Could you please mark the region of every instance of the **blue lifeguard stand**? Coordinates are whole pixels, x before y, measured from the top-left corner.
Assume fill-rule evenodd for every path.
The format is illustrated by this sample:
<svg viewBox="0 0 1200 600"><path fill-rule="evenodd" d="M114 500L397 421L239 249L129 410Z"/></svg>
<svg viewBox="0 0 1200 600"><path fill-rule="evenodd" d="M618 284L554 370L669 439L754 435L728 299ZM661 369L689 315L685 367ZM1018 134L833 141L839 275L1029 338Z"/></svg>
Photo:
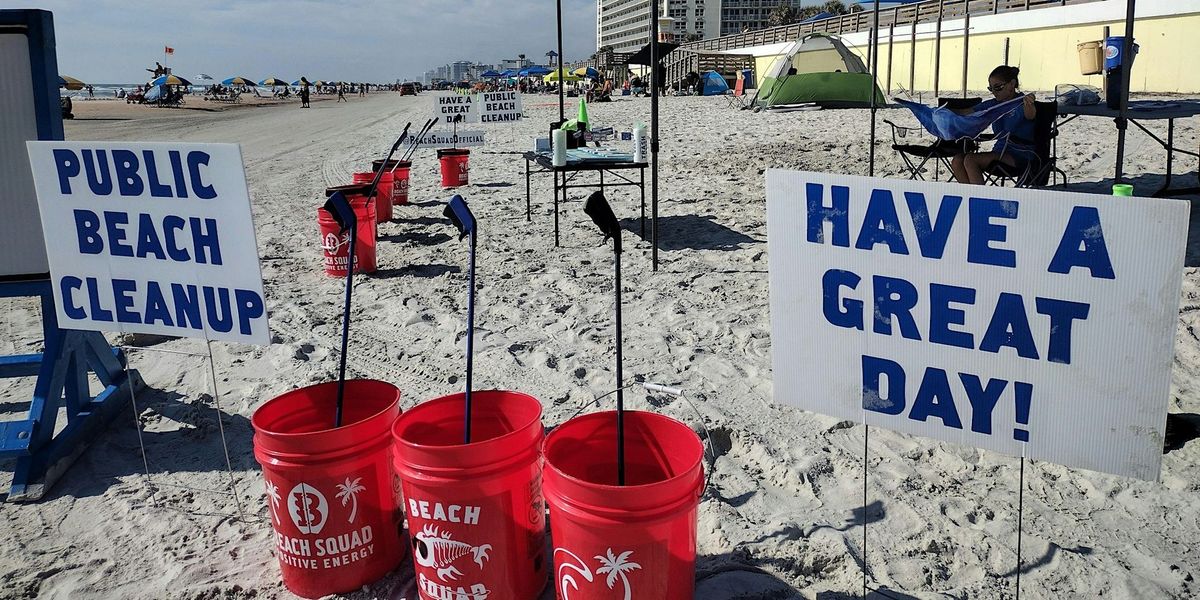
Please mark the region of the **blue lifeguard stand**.
<svg viewBox="0 0 1200 600"><path fill-rule="evenodd" d="M38 208L25 142L29 140L63 140L63 131L52 13L41 10L0 10L0 71L6 79L0 90L0 204L6 216L0 220L0 297L37 297L40 301L44 346L43 353L0 357L0 378L36 376L37 382L25 420L0 422L0 456L17 458L7 501L38 501L87 446L140 381L136 372L126 371L123 353L111 347L100 332L60 329L58 323ZM89 383L89 372L94 373L105 389L93 398ZM65 409L66 425L59 428L59 410Z"/></svg>

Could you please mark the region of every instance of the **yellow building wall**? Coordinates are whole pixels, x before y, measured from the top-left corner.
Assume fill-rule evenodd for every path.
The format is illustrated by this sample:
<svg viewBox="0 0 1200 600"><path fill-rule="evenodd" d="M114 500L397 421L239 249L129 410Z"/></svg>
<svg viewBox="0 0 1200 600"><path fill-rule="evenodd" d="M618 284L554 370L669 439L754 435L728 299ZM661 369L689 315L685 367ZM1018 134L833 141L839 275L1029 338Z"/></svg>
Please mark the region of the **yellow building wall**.
<svg viewBox="0 0 1200 600"><path fill-rule="evenodd" d="M1024 30L970 35L966 89L976 91L985 90L988 75L993 68L1004 63L1005 39L1009 41L1009 64L1020 67L1022 87L1028 90L1052 91L1057 84L1072 83L1102 87L1103 76L1081 76L1077 43L1102 40L1105 22L1082 26ZM1131 92L1200 93L1200 68L1195 67L1200 58L1200 13L1140 20L1136 24L1135 36L1140 49L1132 75ZM897 35L890 44L886 30L880 36L879 74L880 87L888 86L888 93L897 92L900 88L918 91L934 91L935 62L939 73L937 89L942 95L961 92L963 81L963 38L960 31L944 35L941 41L940 60L935 60L937 42L933 39L917 39L914 59L913 45L908 35ZM756 73L764 73L777 56L756 56ZM1107 23L1112 35L1121 35L1124 30L1124 21ZM855 47L855 51L866 58L866 47ZM888 77L889 54L891 61L890 87Z"/></svg>

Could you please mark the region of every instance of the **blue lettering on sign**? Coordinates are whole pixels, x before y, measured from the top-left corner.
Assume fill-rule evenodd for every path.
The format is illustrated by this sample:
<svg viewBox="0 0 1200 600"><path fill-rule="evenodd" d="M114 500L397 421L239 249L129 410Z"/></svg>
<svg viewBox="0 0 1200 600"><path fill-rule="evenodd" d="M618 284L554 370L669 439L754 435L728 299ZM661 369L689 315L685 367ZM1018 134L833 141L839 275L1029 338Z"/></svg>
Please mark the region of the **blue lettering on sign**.
<svg viewBox="0 0 1200 600"><path fill-rule="evenodd" d="M841 286L854 290L862 279L857 275L849 271L830 269L823 275L823 312L828 322L836 326L864 330L863 313L863 304L860 300L846 299L839 303L839 293Z"/></svg>
<svg viewBox="0 0 1200 600"><path fill-rule="evenodd" d="M872 193L868 203L863 225L860 231L855 247L864 250L872 250L876 244L886 245L891 253L905 255L909 254L900 225L893 198L889 190L876 189Z"/></svg>
<svg viewBox="0 0 1200 600"><path fill-rule="evenodd" d="M941 425L953 429L963 429L962 410L970 409L970 431L983 435L992 435L994 430L993 416L995 408L1007 390L1011 389L1015 410L1014 440L1029 441L1028 429L1033 390L1032 384L995 378L985 381L977 375L969 373L957 373L957 377L952 377L946 370L934 367L926 367L910 407L907 395L907 375L903 366L892 360L863 354L861 358L862 396L862 408L867 411L894 416L904 415L911 420L921 422L937 419ZM960 386L952 384L956 379Z"/></svg>
<svg viewBox="0 0 1200 600"><path fill-rule="evenodd" d="M68 319L79 321L87 320L176 327L201 331L206 329L226 334L234 330L243 335L253 335L255 321L266 316L264 300L258 292L247 289L166 283L152 280L143 282L119 278L104 282L92 277L82 279L74 276L63 276L57 283L63 302L63 311Z"/></svg>
<svg viewBox="0 0 1200 600"><path fill-rule="evenodd" d="M219 194L203 175L212 157L204 151L190 151L183 157L179 151L167 151L167 160L171 168L171 182L164 181L160 176L155 151L143 149L140 160L135 151L124 149L81 149L78 154L74 150L60 148L52 151L60 192L64 195L73 194L72 180L84 175L90 192L97 196L111 196L116 191L117 195L129 197L141 196L148 190L152 198L187 198L191 195L204 200L216 198Z"/></svg>
<svg viewBox="0 0 1200 600"><path fill-rule="evenodd" d="M916 233L921 255L926 258L938 259L942 258L956 215L962 200L960 196L944 196L939 209L936 221L931 221L926 201L924 195L916 192L905 192L905 197Z"/></svg>
<svg viewBox="0 0 1200 600"><path fill-rule="evenodd" d="M807 238L810 243L824 243L824 223L829 222L832 226L832 242L833 246L849 247L849 188L844 186L832 186L832 205L827 207L823 204L824 200L823 185L809 182L806 186L807 198Z"/></svg>
<svg viewBox="0 0 1200 600"><path fill-rule="evenodd" d="M114 211L103 211L100 215L85 209L75 209L73 213L75 222L77 246L81 254L100 254L106 251L112 256L144 258L182 262L191 262L194 256L198 264L223 265L219 229L216 219L195 217L185 218L173 215L167 215L157 222L152 215L144 213L136 214L136 229L131 236L128 228L131 222L129 213ZM190 245L181 244L190 238Z"/></svg>
<svg viewBox="0 0 1200 600"><path fill-rule="evenodd" d="M1098 210L1094 207L1078 206L1073 209L1057 250L1048 268L1048 272L1065 274L1075 267L1087 268L1093 278L1104 279L1116 279L1105 240Z"/></svg>
<svg viewBox="0 0 1200 600"><path fill-rule="evenodd" d="M937 344L998 354L1006 346L1022 358L1039 361L1044 355L1048 362L1071 364L1075 321L1087 321L1091 305L1072 301L1040 297L1033 298L1033 314L1020 294L1000 292L986 326L976 346L976 333L959 329L967 324L967 307L977 306L978 301L976 289L935 283L929 284L927 294L905 279L878 275L871 277L871 291L859 291L860 275L847 270L829 269L822 276L821 304L824 320L837 328L864 330L866 317L870 315L872 333L917 341L926 340ZM1031 319L1038 315L1049 317L1048 335L1041 340L1035 339ZM927 320L917 321L923 302L928 302ZM868 307L860 297L870 298L873 306ZM1045 352L1039 350L1039 342L1044 344Z"/></svg>
<svg viewBox="0 0 1200 600"><path fill-rule="evenodd" d="M1006 240L1006 229L1004 225L992 222L992 218L1017 219L1018 205L1015 201L980 198L969 198L968 213L970 222L967 261L971 263L1010 267L1016 267L1015 251L993 247L991 242L1002 242Z"/></svg>

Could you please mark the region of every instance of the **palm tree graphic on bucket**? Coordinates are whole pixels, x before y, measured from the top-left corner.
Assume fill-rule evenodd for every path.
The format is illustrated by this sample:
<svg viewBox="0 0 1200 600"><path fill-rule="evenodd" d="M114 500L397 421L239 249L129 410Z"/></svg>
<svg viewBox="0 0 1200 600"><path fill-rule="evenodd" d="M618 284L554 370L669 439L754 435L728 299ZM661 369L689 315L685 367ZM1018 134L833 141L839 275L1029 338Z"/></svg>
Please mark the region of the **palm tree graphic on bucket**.
<svg viewBox="0 0 1200 600"><path fill-rule="evenodd" d="M347 521L351 523L355 521L357 513L357 495L367 489L361 484L362 478L360 477L353 480L353 482L348 476L343 483L336 486L338 492L335 497L341 500L342 506L346 506L349 501L351 504L351 511Z"/></svg>
<svg viewBox="0 0 1200 600"><path fill-rule="evenodd" d="M593 572L587 564L579 556L564 548L555 548L555 555L562 553L569 556L574 562L564 560L558 569L559 575L559 589L563 600L570 600L568 586L578 591L578 583L575 579L575 575L579 575L587 582L592 583L597 575L607 574L606 581L608 589L613 589L618 578L623 583L624 600L631 600L632 595L631 586L626 573L641 569L641 565L635 562L628 561L633 551L625 551L616 556L611 548L607 548L605 557L598 555L594 557L602 565Z"/></svg>

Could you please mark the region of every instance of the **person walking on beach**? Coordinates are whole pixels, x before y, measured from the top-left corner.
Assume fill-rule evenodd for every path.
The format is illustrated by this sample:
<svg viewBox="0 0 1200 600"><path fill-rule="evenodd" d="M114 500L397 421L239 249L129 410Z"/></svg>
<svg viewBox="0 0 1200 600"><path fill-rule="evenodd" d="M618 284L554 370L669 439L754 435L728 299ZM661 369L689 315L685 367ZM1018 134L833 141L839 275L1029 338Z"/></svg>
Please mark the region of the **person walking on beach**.
<svg viewBox="0 0 1200 600"><path fill-rule="evenodd" d="M301 108L310 108L310 90L308 84L301 86L300 94L301 104Z"/></svg>
<svg viewBox="0 0 1200 600"><path fill-rule="evenodd" d="M359 87L359 97L365 97L366 93L366 84L360 84Z"/></svg>
<svg viewBox="0 0 1200 600"><path fill-rule="evenodd" d="M344 84L339 84L337 87L337 96L338 94L337 102L348 101L345 96L345 88Z"/></svg>

